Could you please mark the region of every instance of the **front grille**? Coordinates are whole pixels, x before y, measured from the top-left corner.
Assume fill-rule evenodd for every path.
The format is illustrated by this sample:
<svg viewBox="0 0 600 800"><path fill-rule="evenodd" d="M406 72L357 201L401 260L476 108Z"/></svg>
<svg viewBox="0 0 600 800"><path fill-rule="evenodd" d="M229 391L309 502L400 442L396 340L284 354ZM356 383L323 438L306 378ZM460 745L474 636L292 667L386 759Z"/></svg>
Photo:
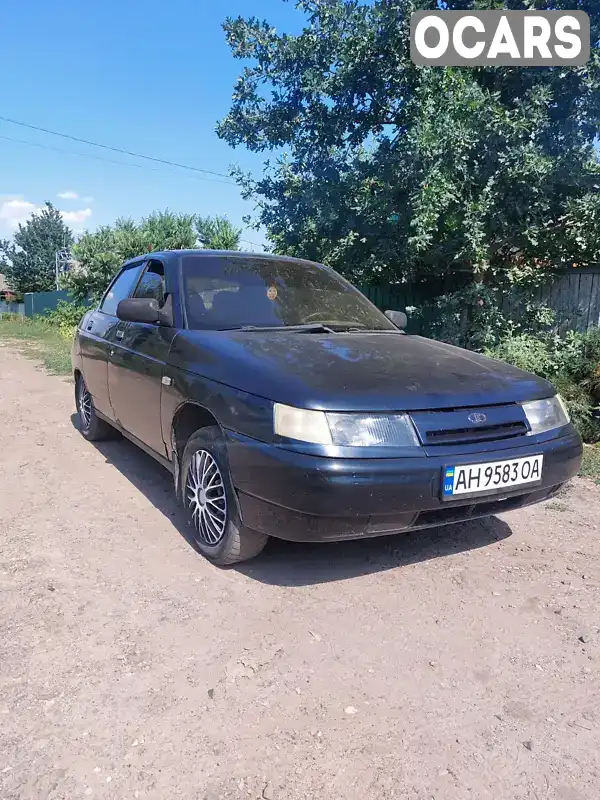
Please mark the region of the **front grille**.
<svg viewBox="0 0 600 800"><path fill-rule="evenodd" d="M522 407L516 403L510 405L422 412L413 412L411 416L421 442L423 446L430 446L472 444L516 438L527 434L529 427Z"/></svg>
<svg viewBox="0 0 600 800"><path fill-rule="evenodd" d="M453 429L441 429L428 431L426 437L426 444L448 444L473 443L510 438L527 434L527 425L523 422L512 422L498 425Z"/></svg>

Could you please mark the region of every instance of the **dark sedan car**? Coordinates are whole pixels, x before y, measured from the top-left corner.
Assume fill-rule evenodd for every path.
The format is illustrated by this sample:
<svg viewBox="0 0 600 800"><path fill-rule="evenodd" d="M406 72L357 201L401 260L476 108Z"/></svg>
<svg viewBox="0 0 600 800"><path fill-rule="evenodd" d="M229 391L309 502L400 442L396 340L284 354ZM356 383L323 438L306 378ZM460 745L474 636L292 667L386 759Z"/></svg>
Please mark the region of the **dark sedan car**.
<svg viewBox="0 0 600 800"><path fill-rule="evenodd" d="M199 550L215 564L226 565L257 555L271 536L300 541L357 538L407 531L488 515L544 500L578 471L583 447L559 396L548 382L508 365L459 348L404 333L405 316L398 312L382 313L332 269L312 262L276 256L207 251L171 251L151 254L127 262L111 284L98 308L85 314L77 332L72 353L77 405L83 436L93 441L119 430L173 472L175 491L187 510Z"/></svg>

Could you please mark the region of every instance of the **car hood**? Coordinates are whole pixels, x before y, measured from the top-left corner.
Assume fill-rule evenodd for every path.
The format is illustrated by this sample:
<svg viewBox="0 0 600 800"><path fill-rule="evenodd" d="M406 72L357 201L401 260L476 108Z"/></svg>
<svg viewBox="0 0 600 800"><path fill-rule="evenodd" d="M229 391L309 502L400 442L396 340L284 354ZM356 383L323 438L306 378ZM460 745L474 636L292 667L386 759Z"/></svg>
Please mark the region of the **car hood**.
<svg viewBox="0 0 600 800"><path fill-rule="evenodd" d="M174 366L255 395L299 407L327 410L392 411L474 406L540 399L552 395L554 390L550 383L505 363L449 345L418 336L390 333L345 333L323 334L276 331L183 331L174 340L169 360Z"/></svg>

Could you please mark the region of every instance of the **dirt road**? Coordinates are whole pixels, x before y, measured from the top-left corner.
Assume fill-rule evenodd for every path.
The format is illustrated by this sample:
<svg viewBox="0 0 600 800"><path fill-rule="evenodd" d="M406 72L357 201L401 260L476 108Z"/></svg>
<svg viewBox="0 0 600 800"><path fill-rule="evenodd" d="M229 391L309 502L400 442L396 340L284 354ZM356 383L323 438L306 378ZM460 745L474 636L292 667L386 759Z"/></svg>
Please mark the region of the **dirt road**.
<svg viewBox="0 0 600 800"><path fill-rule="evenodd" d="M374 800L396 798L407 800L596 800L600 795L600 597L600 489L582 480L545 507L515 512L487 521L356 543L309 546L273 542L258 560L224 572L209 565L187 544L184 522L173 502L169 474L126 441L89 445L73 427L72 385L49 375L5 346L0 348L0 800L74 800L78 798L176 800L240 798Z"/></svg>

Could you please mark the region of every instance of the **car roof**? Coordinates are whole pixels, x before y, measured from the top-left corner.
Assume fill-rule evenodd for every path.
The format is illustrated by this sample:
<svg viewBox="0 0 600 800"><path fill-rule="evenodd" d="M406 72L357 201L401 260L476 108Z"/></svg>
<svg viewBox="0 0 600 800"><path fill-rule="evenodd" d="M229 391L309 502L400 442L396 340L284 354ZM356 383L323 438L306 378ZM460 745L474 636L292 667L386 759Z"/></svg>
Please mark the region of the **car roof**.
<svg viewBox="0 0 600 800"><path fill-rule="evenodd" d="M123 266L135 263L143 259L154 258L166 260L184 256L221 256L245 258L250 259L272 260L301 263L317 263L306 259L299 258L269 253L261 253L230 250L188 249L182 249L178 250L151 251L132 258L124 262Z"/></svg>

